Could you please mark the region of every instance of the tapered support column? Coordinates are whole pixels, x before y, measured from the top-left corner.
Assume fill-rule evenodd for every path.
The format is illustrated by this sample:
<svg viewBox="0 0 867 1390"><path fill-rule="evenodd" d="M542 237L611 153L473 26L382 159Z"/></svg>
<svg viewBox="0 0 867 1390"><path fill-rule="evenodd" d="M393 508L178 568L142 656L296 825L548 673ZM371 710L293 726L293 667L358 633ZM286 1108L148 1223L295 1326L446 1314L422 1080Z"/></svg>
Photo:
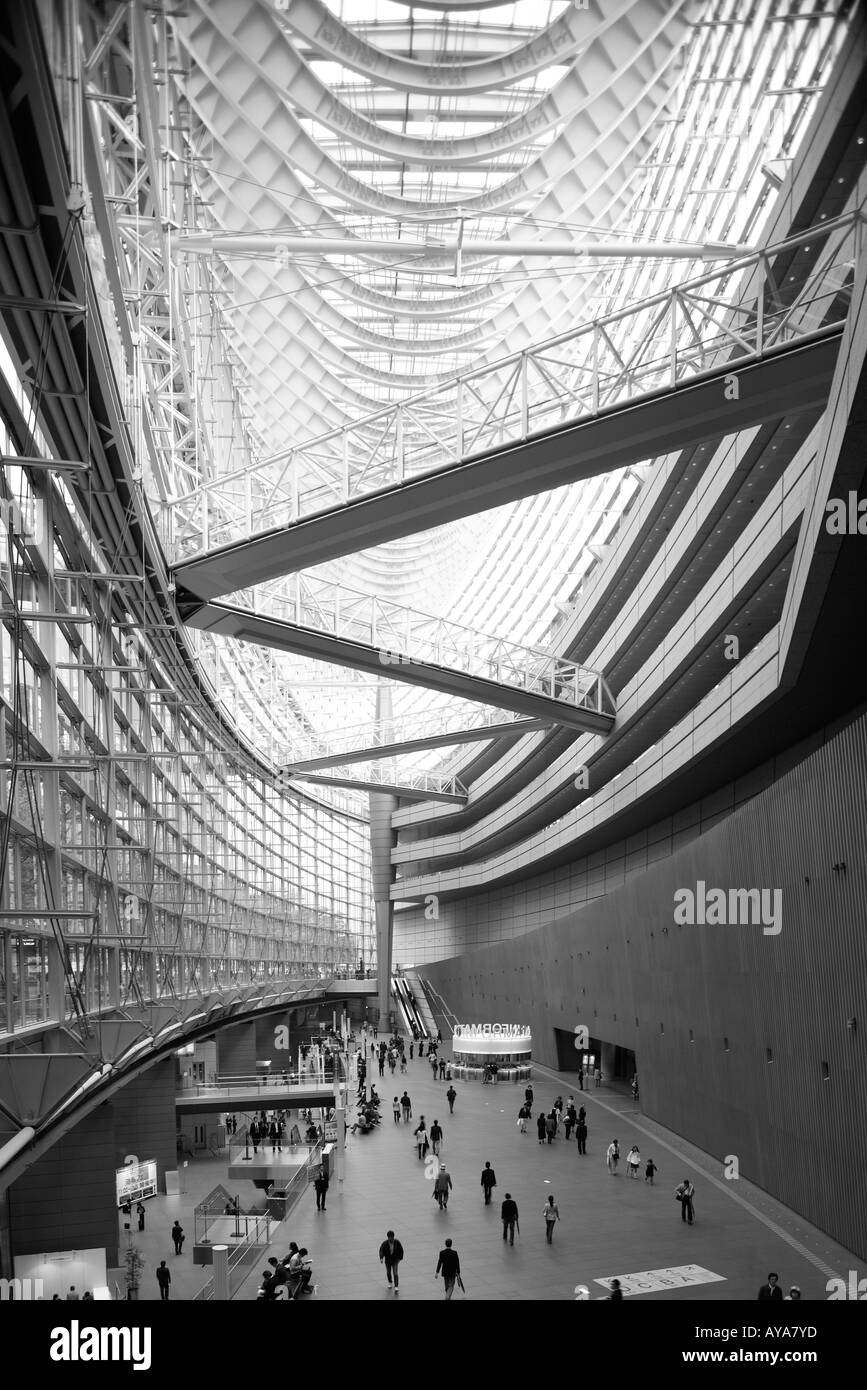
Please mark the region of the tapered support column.
<svg viewBox="0 0 867 1390"><path fill-rule="evenodd" d="M390 899L393 871L390 856L395 840L391 823L392 815L398 804L394 796L382 793L370 793L371 867L377 945L379 1026L385 1028L390 1007L390 981L392 962L393 932L393 906ZM392 721L391 691L387 686L381 686L377 694L377 719L384 741Z"/></svg>

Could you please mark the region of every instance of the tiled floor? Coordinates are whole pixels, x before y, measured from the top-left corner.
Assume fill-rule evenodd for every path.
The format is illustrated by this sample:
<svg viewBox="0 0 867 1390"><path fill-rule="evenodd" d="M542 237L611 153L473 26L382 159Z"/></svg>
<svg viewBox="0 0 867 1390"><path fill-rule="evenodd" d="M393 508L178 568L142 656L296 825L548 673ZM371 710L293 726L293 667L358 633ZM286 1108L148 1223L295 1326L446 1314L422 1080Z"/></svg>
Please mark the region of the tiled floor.
<svg viewBox="0 0 867 1390"><path fill-rule="evenodd" d="M171 1272L170 1301L191 1300L210 1277L210 1269L193 1265L194 1225L193 1209L216 1185L224 1185L232 1195L238 1190L251 1205L263 1195L249 1184L241 1185L227 1179L227 1158L214 1158L210 1156L191 1160L184 1172L186 1193L176 1196L157 1195L146 1202L145 1232L138 1232L135 1208L131 1217L132 1229L128 1234L122 1225L126 1219L119 1213L119 1248L121 1259L130 1240L139 1248L146 1262L139 1295L140 1301L158 1301L160 1296L154 1272L161 1260L165 1260ZM175 1256L170 1233L175 1219L180 1220L186 1237L182 1255ZM116 1283L122 1291L125 1287L123 1271L109 1270L109 1287L114 1295Z"/></svg>
<svg viewBox="0 0 867 1390"><path fill-rule="evenodd" d="M459 1252L467 1298L494 1300L572 1300L576 1284L589 1285L593 1298L605 1292L596 1279L695 1263L723 1277L723 1281L640 1296L649 1298L754 1299L769 1269L778 1270L783 1284L799 1283L805 1299L824 1299L826 1278L858 1267L857 1259L746 1181L724 1181L721 1164L633 1111L630 1096L608 1087L583 1094L589 1129L586 1158L579 1156L575 1140L539 1146L533 1124L522 1137L515 1123L524 1085L454 1082L458 1095L453 1118L448 1113L444 1083L433 1083L426 1061L415 1060L397 1090L407 1087L413 1102L413 1122L394 1126L389 1093L380 1129L348 1139L346 1181L330 1185L326 1213L317 1213L312 1189L281 1229L273 1249L282 1256L291 1238L311 1251L319 1297L338 1300L394 1299L376 1254L388 1228L393 1228L405 1249L398 1301L443 1298L443 1285L432 1278L439 1250L448 1234ZM447 1212L439 1211L411 1136L421 1112L429 1125L438 1118L445 1132L442 1155L455 1183ZM573 1090L568 1077L535 1068L535 1111ZM635 1142L659 1167L655 1187L626 1178L625 1153ZM521 1233L513 1249L503 1242L498 1206L508 1189L519 1205ZM695 1227L683 1224L673 1190L687 1173L697 1187ZM553 1192L561 1213L552 1246L546 1246L542 1206ZM485 1209L479 1177L485 1160L490 1160L498 1178L492 1205ZM603 1158L610 1138L617 1136L624 1159L617 1177L608 1176ZM255 1298L258 1272L239 1290L238 1298Z"/></svg>

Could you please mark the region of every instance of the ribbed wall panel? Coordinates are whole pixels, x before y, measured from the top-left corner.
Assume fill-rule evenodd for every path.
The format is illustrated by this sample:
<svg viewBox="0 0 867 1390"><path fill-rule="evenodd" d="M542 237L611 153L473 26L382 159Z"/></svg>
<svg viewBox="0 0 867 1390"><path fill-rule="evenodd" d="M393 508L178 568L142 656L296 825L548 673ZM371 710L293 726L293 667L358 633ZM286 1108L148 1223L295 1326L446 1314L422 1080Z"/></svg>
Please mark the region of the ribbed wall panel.
<svg viewBox="0 0 867 1390"><path fill-rule="evenodd" d="M534 932L425 967L424 972L461 1020L531 1022L536 1060L557 1066L555 1030L586 1022L595 1038L635 1050L645 1112L721 1160L737 1154L741 1173L867 1259L867 1187L863 1160L867 1106L867 934L864 927L867 896L867 716L861 715L731 816L597 901ZM674 892L703 879L709 887L782 889L782 932L766 937L759 926L678 926L673 922ZM822 1079L822 1062L829 1064L830 1080Z"/></svg>
<svg viewBox="0 0 867 1390"><path fill-rule="evenodd" d="M117 1264L118 1228L116 1200L114 1150L114 1115L110 1103L98 1107L33 1164L9 1189L12 1253L18 1255L105 1247L109 1266Z"/></svg>
<svg viewBox="0 0 867 1390"><path fill-rule="evenodd" d="M134 1154L141 1160L157 1159L158 1191L165 1192L165 1172L177 1168L177 1127L175 1103L176 1070L174 1057L169 1057L133 1079L116 1093L111 1103L114 1114L114 1167L121 1167L127 1155Z"/></svg>
<svg viewBox="0 0 867 1390"><path fill-rule="evenodd" d="M217 1071L219 1075L254 1075L256 1071L256 1021L250 1021L236 1026L218 1029L216 1034L217 1054Z"/></svg>

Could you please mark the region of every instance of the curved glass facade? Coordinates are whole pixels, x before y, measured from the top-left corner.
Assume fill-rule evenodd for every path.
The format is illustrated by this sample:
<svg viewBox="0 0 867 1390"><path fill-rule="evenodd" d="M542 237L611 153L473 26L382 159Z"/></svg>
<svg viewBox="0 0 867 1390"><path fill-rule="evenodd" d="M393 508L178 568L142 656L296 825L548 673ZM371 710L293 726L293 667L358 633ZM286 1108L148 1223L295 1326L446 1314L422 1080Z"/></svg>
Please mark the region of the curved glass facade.
<svg viewBox="0 0 867 1390"><path fill-rule="evenodd" d="M0 830L2 834L2 893L0 907L0 1035L78 1013L253 984L270 978L348 970L372 964L368 825L364 817L305 795L283 794L204 696L192 705L155 627L117 617L135 583L112 572L62 483L38 495L19 467L4 470L0 579L3 611L0 627ZM4 423L0 445L7 456L16 452Z"/></svg>

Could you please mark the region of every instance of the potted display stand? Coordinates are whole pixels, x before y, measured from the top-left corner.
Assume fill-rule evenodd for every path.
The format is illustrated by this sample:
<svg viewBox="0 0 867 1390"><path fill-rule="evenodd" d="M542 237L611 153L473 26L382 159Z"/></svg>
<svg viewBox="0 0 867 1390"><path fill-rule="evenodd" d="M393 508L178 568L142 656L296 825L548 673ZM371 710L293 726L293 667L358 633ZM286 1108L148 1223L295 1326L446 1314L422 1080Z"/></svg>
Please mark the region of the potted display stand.
<svg viewBox="0 0 867 1390"><path fill-rule="evenodd" d="M137 1301L139 1296L140 1277L144 1267L145 1261L138 1247L132 1244L125 1252L127 1300Z"/></svg>

